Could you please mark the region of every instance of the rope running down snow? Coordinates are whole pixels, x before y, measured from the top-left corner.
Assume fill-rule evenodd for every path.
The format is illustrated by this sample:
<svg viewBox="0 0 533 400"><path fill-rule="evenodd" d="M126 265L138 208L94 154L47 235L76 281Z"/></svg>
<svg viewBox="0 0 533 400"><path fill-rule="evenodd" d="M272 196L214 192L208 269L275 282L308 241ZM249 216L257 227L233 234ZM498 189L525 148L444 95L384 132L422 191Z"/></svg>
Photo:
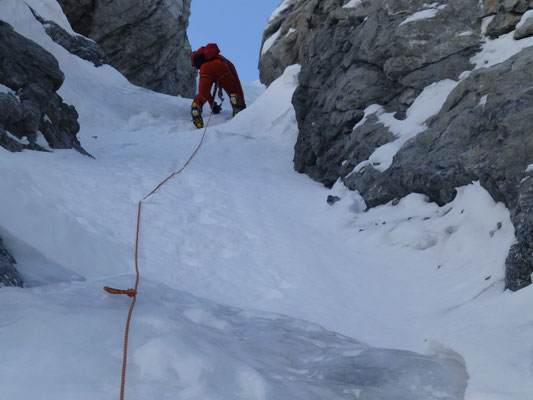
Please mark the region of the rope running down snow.
<svg viewBox="0 0 533 400"><path fill-rule="evenodd" d="M204 141L209 123L214 112L211 111L200 141L197 147L181 169L171 174L158 185L138 203L138 209L136 235L135 252L135 259L136 279L134 288L131 288L126 290L104 287L105 291L112 294L125 294L133 298L129 310L125 330L123 360L121 381L120 400L124 400L125 383L127 360L128 344L130 324L133 310L136 300L136 296L138 292L138 286L140 277L138 265L138 258L139 238L142 202L152 195L162 186L174 176L181 173L189 164L198 152Z"/></svg>

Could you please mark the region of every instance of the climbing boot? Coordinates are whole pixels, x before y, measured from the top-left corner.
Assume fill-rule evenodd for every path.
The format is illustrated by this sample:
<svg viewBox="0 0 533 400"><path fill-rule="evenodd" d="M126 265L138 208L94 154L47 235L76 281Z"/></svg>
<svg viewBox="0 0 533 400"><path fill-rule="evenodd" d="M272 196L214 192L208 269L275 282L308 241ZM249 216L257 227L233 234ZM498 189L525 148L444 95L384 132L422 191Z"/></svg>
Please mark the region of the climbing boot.
<svg viewBox="0 0 533 400"><path fill-rule="evenodd" d="M240 103L240 101L236 94L231 94L230 97L230 102L232 106L233 110L233 116L234 116L241 111L247 107Z"/></svg>
<svg viewBox="0 0 533 400"><path fill-rule="evenodd" d="M193 102L191 108L192 123L199 129L203 128L204 125L203 120L201 114L202 114L202 110L200 106L195 102Z"/></svg>

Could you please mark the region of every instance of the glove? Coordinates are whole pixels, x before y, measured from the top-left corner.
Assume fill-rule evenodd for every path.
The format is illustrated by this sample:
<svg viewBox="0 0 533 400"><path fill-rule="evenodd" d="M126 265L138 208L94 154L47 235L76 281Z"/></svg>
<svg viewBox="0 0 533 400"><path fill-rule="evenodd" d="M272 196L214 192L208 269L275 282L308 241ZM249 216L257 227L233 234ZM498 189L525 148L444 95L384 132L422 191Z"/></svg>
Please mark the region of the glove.
<svg viewBox="0 0 533 400"><path fill-rule="evenodd" d="M220 113L222 109L221 105L220 105L215 102L214 102L212 110L213 112L213 114L218 114Z"/></svg>

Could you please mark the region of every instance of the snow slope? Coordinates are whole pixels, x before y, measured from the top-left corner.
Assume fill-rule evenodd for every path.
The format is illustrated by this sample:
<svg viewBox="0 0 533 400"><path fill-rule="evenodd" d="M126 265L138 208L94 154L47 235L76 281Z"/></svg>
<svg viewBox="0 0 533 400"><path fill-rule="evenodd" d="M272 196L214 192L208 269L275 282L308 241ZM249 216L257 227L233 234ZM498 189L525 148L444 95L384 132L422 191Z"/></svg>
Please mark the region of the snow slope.
<svg viewBox="0 0 533 400"><path fill-rule="evenodd" d="M533 288L514 293L503 291L504 259L515 237L508 211L476 183L460 189L454 202L441 208L416 194L366 212L362 198L337 184L331 191L292 170L292 157L297 128L291 100L300 68L293 66L233 120L226 102L223 113L213 117L202 149L184 172L143 203L140 242L141 283L132 325L126 399L381 399L408 400L460 399L468 372L467 400L530 400L532 393L533 316L528 316ZM10 153L0 148L0 187L9 188L1 197L0 233L18 261L18 268L29 285L26 289L4 288L0 289L0 386L7 399L112 399L118 397L123 329L129 298L105 294L103 286L133 287L133 260L137 202L186 161L202 136L189 121L190 100L162 95L132 85L110 66L96 68L53 43L20 0L0 0L0 17L54 54L67 78L60 92L66 103L75 105L80 115L80 140L95 160L71 151ZM30 0L43 17L68 25L55 0ZM330 193L342 199L332 207L325 202Z"/></svg>

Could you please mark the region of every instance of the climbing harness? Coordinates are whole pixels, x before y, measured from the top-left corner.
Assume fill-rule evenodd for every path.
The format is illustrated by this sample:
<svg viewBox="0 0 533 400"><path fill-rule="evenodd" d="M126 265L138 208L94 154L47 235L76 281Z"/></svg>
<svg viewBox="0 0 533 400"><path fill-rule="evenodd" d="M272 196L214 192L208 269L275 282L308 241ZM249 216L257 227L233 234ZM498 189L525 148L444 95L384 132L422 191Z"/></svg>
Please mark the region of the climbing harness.
<svg viewBox="0 0 533 400"><path fill-rule="evenodd" d="M174 176L181 173L189 164L199 151L204 141L209 123L213 114L212 110L211 112L199 143L189 158L184 164L181 169L171 174L154 188L151 192L138 202L137 224L136 231L135 254L135 261L136 279L134 287L126 290L107 287L103 287L105 291L111 294L124 294L132 298L126 322L124 341L123 359L121 380L120 395L120 400L124 400L126 371L130 324L134 306L136 302L140 277L138 262L139 236L141 216L142 202L151 196L162 186ZM216 92L218 84L215 88L215 92Z"/></svg>
<svg viewBox="0 0 533 400"><path fill-rule="evenodd" d="M214 89L213 96L212 94L213 101L214 103L215 95L216 91L217 93L217 87L218 89L218 96L221 101L221 105L224 101L224 100L222 88L219 82L217 82Z"/></svg>

